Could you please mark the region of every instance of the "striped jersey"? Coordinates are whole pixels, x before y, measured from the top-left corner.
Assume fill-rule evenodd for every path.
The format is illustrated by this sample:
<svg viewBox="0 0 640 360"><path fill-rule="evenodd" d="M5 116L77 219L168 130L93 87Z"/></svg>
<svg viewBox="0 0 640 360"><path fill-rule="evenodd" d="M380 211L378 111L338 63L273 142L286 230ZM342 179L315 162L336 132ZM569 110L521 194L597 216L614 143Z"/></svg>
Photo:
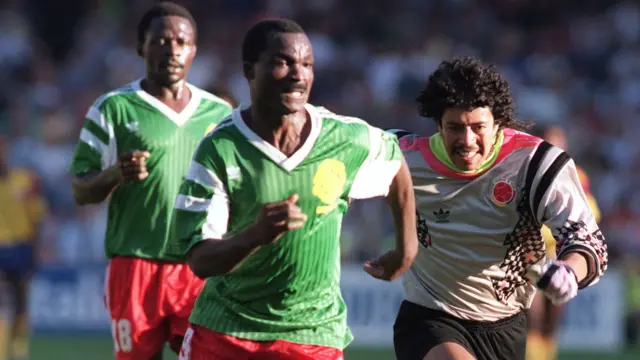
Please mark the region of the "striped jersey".
<svg viewBox="0 0 640 360"><path fill-rule="evenodd" d="M346 323L346 309L340 291L340 246L339 237L343 216L347 210L349 198L361 199L385 195L400 166L401 156L396 137L355 118L339 116L325 109L306 105L312 126L308 138L296 153L288 157L254 133L245 123L239 108L199 145L175 204L174 225L175 250L183 254L200 241L227 237L253 224L264 204L284 200L294 194L300 195L298 205L308 218L303 228L285 233L277 242L259 248L234 270L225 275L209 278L196 303L190 319L192 323L239 338L263 341L279 339L299 343L343 348L353 339Z"/></svg>
<svg viewBox="0 0 640 360"><path fill-rule="evenodd" d="M190 102L182 111L178 113L142 89L139 80L100 97L88 110L71 166L72 173L77 175L104 170L116 164L119 153L135 150L148 151L150 155L146 164L149 175L145 180L118 186L112 194L109 203L105 245L107 257L124 256L173 261L182 259L166 253L168 234L173 206L182 180L187 170L195 149L203 137L231 112L231 106L221 99L189 84L192 96Z"/></svg>
<svg viewBox="0 0 640 360"><path fill-rule="evenodd" d="M541 235L541 225L549 226L556 241L558 256L573 251L579 251L591 257L596 265L581 284L581 288L595 283L607 268L607 254L603 236L590 209L574 163L565 152L533 136L510 129L504 129L499 134L494 150L497 154L491 166L479 173L463 173L454 171L440 160L446 152L436 137L426 138L404 133L399 142L411 172L414 184L418 219L418 237L421 245L414 264L404 275L404 288L406 299L421 306L446 312L461 319L492 322L511 316L529 307L536 289L526 278L529 267L545 257L545 243Z"/></svg>

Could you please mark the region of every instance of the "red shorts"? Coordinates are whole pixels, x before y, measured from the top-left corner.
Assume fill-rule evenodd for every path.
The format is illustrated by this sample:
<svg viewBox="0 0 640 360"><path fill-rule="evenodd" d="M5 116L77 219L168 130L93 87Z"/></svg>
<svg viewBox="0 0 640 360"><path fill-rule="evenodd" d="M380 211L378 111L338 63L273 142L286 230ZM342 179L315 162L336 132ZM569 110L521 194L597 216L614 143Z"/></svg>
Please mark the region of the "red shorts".
<svg viewBox="0 0 640 360"><path fill-rule="evenodd" d="M336 348L321 346L292 343L280 340L270 341L256 341L241 339L220 333L192 324L186 332L178 360L306 360L344 360L342 351Z"/></svg>
<svg viewBox="0 0 640 360"><path fill-rule="evenodd" d="M161 351L167 341L176 353L180 350L182 339L189 325L188 318L193 308L194 303L205 282L196 277L185 263L169 263L130 257L116 257L111 260L107 270L105 285L105 305L110 315L112 332L117 360L146 359Z"/></svg>

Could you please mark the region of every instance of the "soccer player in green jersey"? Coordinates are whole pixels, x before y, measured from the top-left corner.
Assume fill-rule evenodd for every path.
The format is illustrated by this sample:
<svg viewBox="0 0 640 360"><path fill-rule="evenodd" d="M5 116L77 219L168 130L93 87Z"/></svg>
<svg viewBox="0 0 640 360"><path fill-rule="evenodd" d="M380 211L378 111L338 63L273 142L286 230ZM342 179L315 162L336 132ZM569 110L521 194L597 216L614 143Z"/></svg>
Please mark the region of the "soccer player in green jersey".
<svg viewBox="0 0 640 360"><path fill-rule="evenodd" d="M138 26L138 52L146 63L146 77L102 96L88 110L71 168L74 175L73 190L76 201L80 204L99 203L110 197L107 229L105 238L106 254L110 260L105 289L105 300L110 316L117 359L158 359L167 340L175 351L179 350L193 304L203 284L191 271L182 258L166 251L172 209L183 177L186 173L194 151L201 139L232 111L230 106L221 99L187 83L186 77L196 52L196 24L191 14L184 7L171 3L159 3L152 7L142 18Z"/></svg>
<svg viewBox="0 0 640 360"><path fill-rule="evenodd" d="M341 116L307 103L314 76L312 46L302 28L291 20L265 20L248 30L243 43L244 73L250 87L251 105L237 109L200 143L176 201L174 217L176 252L186 254L189 264L197 275L208 279L190 318L192 324L186 335L179 359L342 359L342 350L353 340L346 322L346 308L340 292L340 259L339 238L342 219L351 200L385 195L394 215L397 241L395 249L365 264L365 270L379 279L390 280L396 278L410 266L417 251L412 183L395 137L356 118Z"/></svg>

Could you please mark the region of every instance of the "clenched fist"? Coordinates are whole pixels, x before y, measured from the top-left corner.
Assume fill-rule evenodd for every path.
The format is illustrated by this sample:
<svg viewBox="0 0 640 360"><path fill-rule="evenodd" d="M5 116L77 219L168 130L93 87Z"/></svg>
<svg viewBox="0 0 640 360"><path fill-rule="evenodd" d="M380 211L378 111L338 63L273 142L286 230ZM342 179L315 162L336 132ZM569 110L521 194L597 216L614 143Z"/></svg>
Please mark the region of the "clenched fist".
<svg viewBox="0 0 640 360"><path fill-rule="evenodd" d="M146 151L134 150L120 154L117 165L120 174L124 182L131 182L143 180L149 176L146 166L146 159L150 157L150 153Z"/></svg>
<svg viewBox="0 0 640 360"><path fill-rule="evenodd" d="M264 205L256 222L256 228L259 229L260 233L265 235L262 245L270 244L276 241L288 231L299 229L304 225L304 223L308 218L296 204L300 197L296 194L283 201L269 203Z"/></svg>

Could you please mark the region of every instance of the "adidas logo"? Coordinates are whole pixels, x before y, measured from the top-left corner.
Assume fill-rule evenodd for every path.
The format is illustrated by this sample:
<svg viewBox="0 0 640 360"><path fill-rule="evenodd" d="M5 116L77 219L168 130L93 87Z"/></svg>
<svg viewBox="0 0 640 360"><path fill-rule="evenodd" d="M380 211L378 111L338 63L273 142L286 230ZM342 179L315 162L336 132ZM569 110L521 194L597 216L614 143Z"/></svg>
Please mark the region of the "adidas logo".
<svg viewBox="0 0 640 360"><path fill-rule="evenodd" d="M446 211L441 208L436 212L434 211L433 213L436 218L436 223L449 223L448 217L449 217L450 212L451 211L447 210Z"/></svg>

